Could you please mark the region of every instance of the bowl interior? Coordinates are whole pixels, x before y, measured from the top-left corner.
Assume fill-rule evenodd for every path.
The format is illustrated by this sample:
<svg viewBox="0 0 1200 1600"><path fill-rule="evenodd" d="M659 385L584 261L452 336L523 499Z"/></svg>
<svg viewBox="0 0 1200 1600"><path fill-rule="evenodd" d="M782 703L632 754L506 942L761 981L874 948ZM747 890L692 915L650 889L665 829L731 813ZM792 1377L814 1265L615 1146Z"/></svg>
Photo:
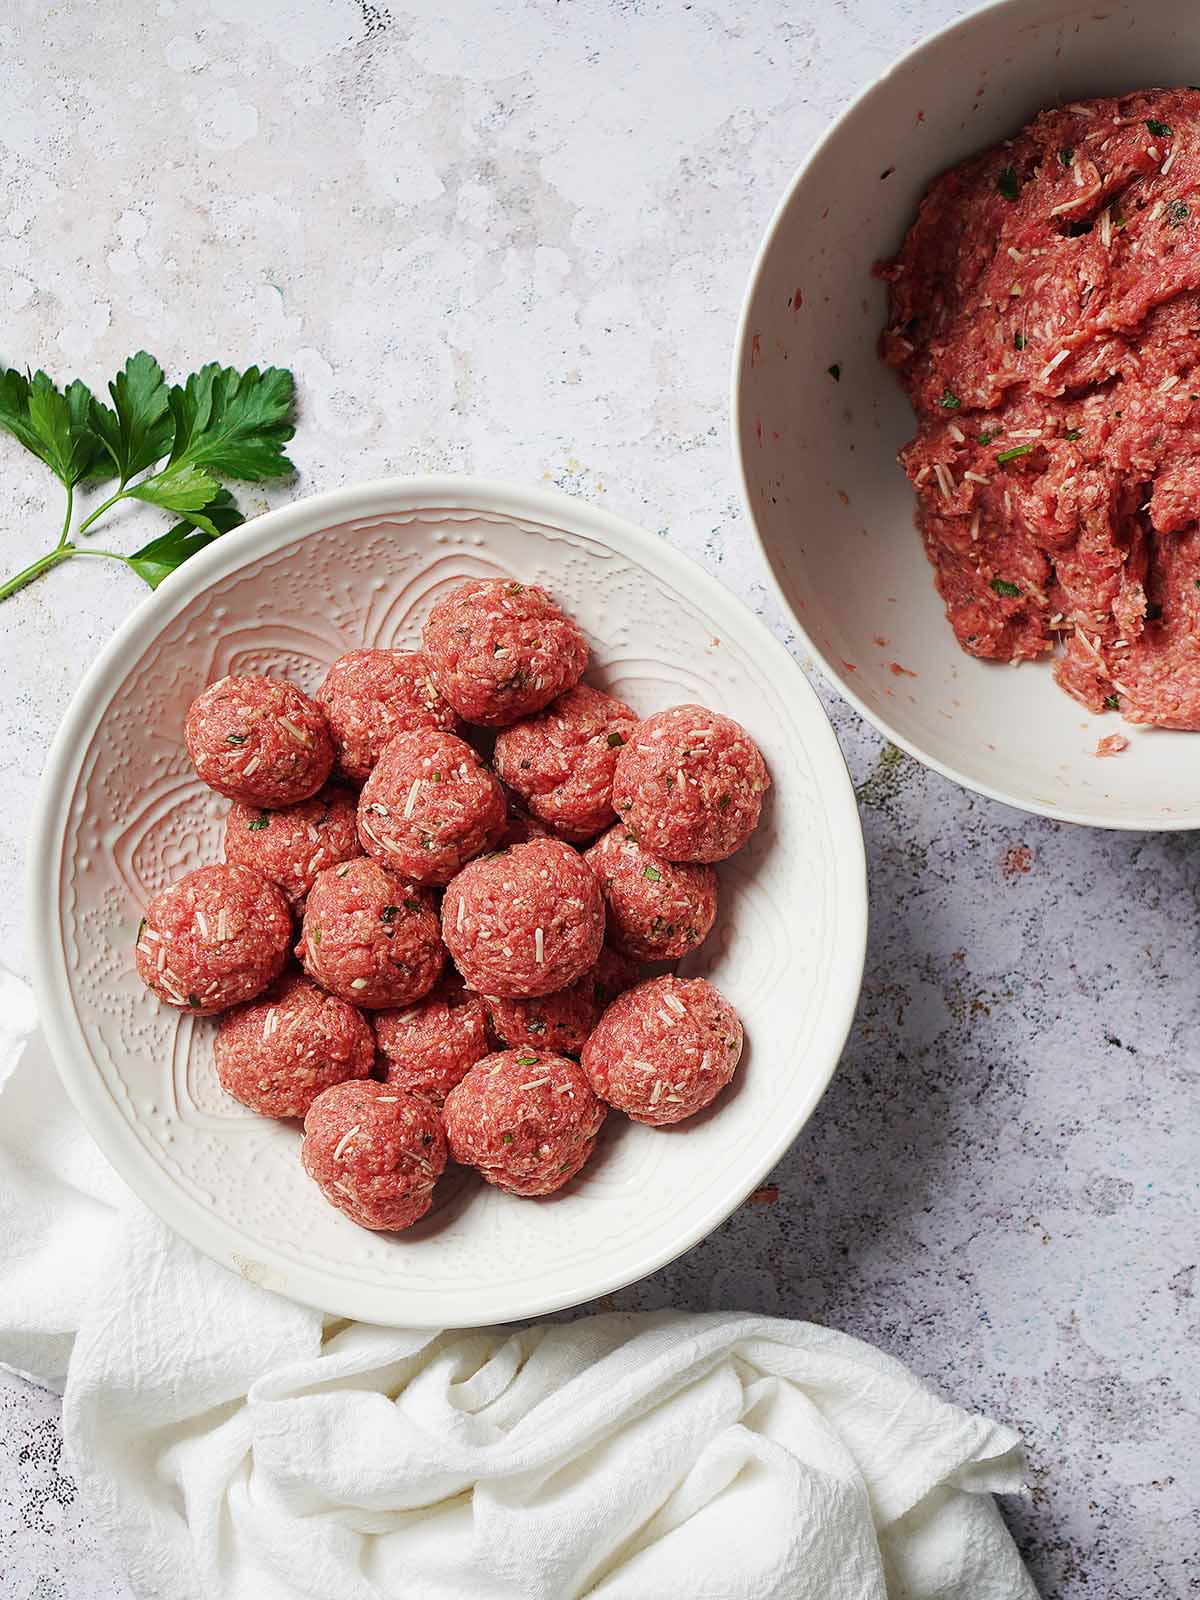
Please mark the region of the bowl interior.
<svg viewBox="0 0 1200 1600"><path fill-rule="evenodd" d="M192 561L135 615L83 683L51 756L33 848L31 893L42 1014L67 1085L106 1153L140 1195L193 1241L257 1282L346 1316L427 1325L500 1321L571 1304L631 1281L676 1255L717 1223L777 1159L820 1096L839 1055L857 995L866 929L862 849L853 797L831 730L795 663L735 601L660 541L565 498L429 479L341 492L277 511ZM194 779L181 740L184 710L202 685L228 672L280 671L312 691L335 656L358 645L415 647L429 604L461 578L502 572L545 585L581 620L595 651L589 678L646 712L682 700L702 701L741 720L761 744L775 780L764 822L751 844L723 867L719 926L691 964L723 987L744 1017L749 1045L739 1079L714 1110L678 1132L652 1132L612 1115L596 1159L563 1195L543 1202L520 1201L460 1175L443 1181L431 1216L405 1236L373 1235L354 1227L323 1201L297 1162L299 1127L254 1117L222 1093L211 1064L213 1022L178 1015L158 1005L134 977L131 950L145 900L181 872L219 856L224 804Z"/></svg>
<svg viewBox="0 0 1200 1600"><path fill-rule="evenodd" d="M1190 827L1200 824L1195 736L1128 726L1115 714L1094 718L1053 684L1048 663L1027 663L1019 669L969 658L955 642L914 527L912 492L894 456L916 427L898 383L876 356L887 300L872 264L896 252L929 180L953 163L1014 133L1047 104L1152 85L1200 81L1200 53L1191 6L1178 0L1087 7L1055 0L1009 0L970 17L916 49L854 104L804 167L771 226L745 308L735 371L736 435L748 506L781 591L830 677L877 726L911 753L969 786L1034 811L1095 824L1128 827ZM1117 759L1097 759L1097 740L1114 731L1127 735L1131 747Z"/></svg>

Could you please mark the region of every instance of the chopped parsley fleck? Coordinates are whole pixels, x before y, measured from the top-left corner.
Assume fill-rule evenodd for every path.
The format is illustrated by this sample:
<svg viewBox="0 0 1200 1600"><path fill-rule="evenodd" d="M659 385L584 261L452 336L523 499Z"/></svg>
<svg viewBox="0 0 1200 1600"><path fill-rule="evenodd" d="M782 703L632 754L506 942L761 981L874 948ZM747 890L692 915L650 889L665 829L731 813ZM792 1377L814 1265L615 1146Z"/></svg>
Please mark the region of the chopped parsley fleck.
<svg viewBox="0 0 1200 1600"><path fill-rule="evenodd" d="M1161 619L1163 612L1161 604L1154 602L1148 602L1145 611L1145 619L1148 621L1157 621Z"/></svg>
<svg viewBox="0 0 1200 1600"><path fill-rule="evenodd" d="M443 779L443 773L439 770L435 770L430 775L432 783L440 783Z"/></svg>
<svg viewBox="0 0 1200 1600"><path fill-rule="evenodd" d="M999 453L996 458L998 463L1003 464L1031 453L1034 447L1032 443L1028 443L1013 447Z"/></svg>
<svg viewBox="0 0 1200 1600"><path fill-rule="evenodd" d="M1179 227L1189 217L1189 208L1186 202L1181 199L1176 199L1169 203L1166 209L1166 219L1168 226Z"/></svg>
<svg viewBox="0 0 1200 1600"><path fill-rule="evenodd" d="M1151 118L1146 120L1146 126L1153 136L1157 137L1168 138L1172 136L1172 128L1165 123L1159 120Z"/></svg>
<svg viewBox="0 0 1200 1600"><path fill-rule="evenodd" d="M514 581L508 585L507 591L511 596L523 592L524 587L520 582Z"/></svg>
<svg viewBox="0 0 1200 1600"><path fill-rule="evenodd" d="M537 1034L545 1033L546 1028L546 1023L544 1019L540 1018L529 1018L526 1022L527 1031Z"/></svg>
<svg viewBox="0 0 1200 1600"><path fill-rule="evenodd" d="M188 1003L191 1008L195 1009L199 1009L201 1005L201 1001L198 995L189 992L188 999Z"/></svg>
<svg viewBox="0 0 1200 1600"><path fill-rule="evenodd" d="M520 762L520 770L530 770L532 766L532 761L529 759L522 759Z"/></svg>
<svg viewBox="0 0 1200 1600"><path fill-rule="evenodd" d="M653 882L657 882L661 880L662 875L659 869L651 864L647 864L644 868L643 875L645 879Z"/></svg>
<svg viewBox="0 0 1200 1600"><path fill-rule="evenodd" d="M841 367L839 363L833 363L827 369L828 374L836 381L840 381L841 373Z"/></svg>
<svg viewBox="0 0 1200 1600"><path fill-rule="evenodd" d="M419 901L415 899L406 899L404 902L405 909L413 913L417 913L422 909Z"/></svg>
<svg viewBox="0 0 1200 1600"><path fill-rule="evenodd" d="M523 1055L516 1058L516 1064L520 1066L529 1066L536 1065L538 1059L536 1055Z"/></svg>
<svg viewBox="0 0 1200 1600"><path fill-rule="evenodd" d="M625 841L637 843L637 837L636 832L629 829L627 829L624 835Z"/></svg>
<svg viewBox="0 0 1200 1600"><path fill-rule="evenodd" d="M989 431L985 430L976 436L976 442L982 446L988 445L996 438L1000 436L1002 430L995 430Z"/></svg>
<svg viewBox="0 0 1200 1600"><path fill-rule="evenodd" d="M1119 702L1117 694L1110 694L1105 697L1103 704L1105 708L1114 710L1119 709Z"/></svg>
<svg viewBox="0 0 1200 1600"><path fill-rule="evenodd" d="M725 792L720 798L718 802L718 809L722 811L727 810L731 802L731 795Z"/></svg>
<svg viewBox="0 0 1200 1600"><path fill-rule="evenodd" d="M623 746L625 741L622 735L618 732L610 732L607 737L607 743L610 748L617 748Z"/></svg>
<svg viewBox="0 0 1200 1600"><path fill-rule="evenodd" d="M1194 579L1194 587L1200 590L1200 579Z"/></svg>
<svg viewBox="0 0 1200 1600"><path fill-rule="evenodd" d="M1010 166L1006 166L999 174L996 180L996 188L1007 201L1015 201L1018 196L1018 181L1014 169Z"/></svg>
<svg viewBox="0 0 1200 1600"><path fill-rule="evenodd" d="M1074 156L1074 148L1069 147L1061 147L1058 152L1058 159L1061 165L1065 167L1071 166Z"/></svg>
<svg viewBox="0 0 1200 1600"><path fill-rule="evenodd" d="M945 386L939 402L941 408L949 410L958 410L961 406L961 399L947 386Z"/></svg>
<svg viewBox="0 0 1200 1600"><path fill-rule="evenodd" d="M513 1142L513 1137L512 1133L507 1131L502 1134L501 1139L502 1144L509 1145Z"/></svg>
<svg viewBox="0 0 1200 1600"><path fill-rule="evenodd" d="M391 923L397 915L399 911L399 907L395 905L388 905L383 907L380 914L381 920L385 923Z"/></svg>
<svg viewBox="0 0 1200 1600"><path fill-rule="evenodd" d="M146 927L146 918L142 917L139 922L136 936L135 943L140 943L144 931Z"/></svg>
<svg viewBox="0 0 1200 1600"><path fill-rule="evenodd" d="M1081 430L1077 429L1068 429L1064 436L1067 441L1072 442L1078 440L1081 436Z"/></svg>
<svg viewBox="0 0 1200 1600"><path fill-rule="evenodd" d="M673 789L675 782L674 776L666 776L664 780L666 788L669 791Z"/></svg>
<svg viewBox="0 0 1200 1600"><path fill-rule="evenodd" d="M245 744L248 736L244 734L231 733L226 736L226 743L232 746L239 747Z"/></svg>
<svg viewBox="0 0 1200 1600"><path fill-rule="evenodd" d="M1017 598L1021 595L1018 586L1001 578L993 578L990 582L991 589L999 596L1009 598Z"/></svg>
<svg viewBox="0 0 1200 1600"><path fill-rule="evenodd" d="M1019 351L1024 350L1026 343L1026 339L1022 333L1016 332L1013 337L1013 348Z"/></svg>
<svg viewBox="0 0 1200 1600"><path fill-rule="evenodd" d="M257 817L248 822L246 826L248 831L259 831L270 826L270 818L267 812L261 811Z"/></svg>

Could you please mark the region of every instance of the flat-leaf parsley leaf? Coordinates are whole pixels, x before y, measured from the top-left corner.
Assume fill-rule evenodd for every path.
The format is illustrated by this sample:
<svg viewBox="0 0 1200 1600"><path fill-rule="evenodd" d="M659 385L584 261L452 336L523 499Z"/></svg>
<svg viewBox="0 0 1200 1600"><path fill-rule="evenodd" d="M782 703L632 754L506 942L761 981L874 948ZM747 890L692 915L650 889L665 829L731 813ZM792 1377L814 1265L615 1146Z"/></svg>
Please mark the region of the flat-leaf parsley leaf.
<svg viewBox="0 0 1200 1600"><path fill-rule="evenodd" d="M222 478L256 481L290 475L295 470L283 449L292 435L293 379L286 369L250 367L242 371L212 363L170 389L158 361L145 350L131 356L108 386L111 406L104 404L77 378L61 392L47 374L0 368L0 426L49 467L66 489L65 515L57 545L0 586L0 602L60 563L82 554L123 562L153 588L190 556L244 520ZM101 517L122 500L138 500L179 514L184 520L130 555L78 543ZM72 530L75 488L79 483L117 478L118 488Z"/></svg>

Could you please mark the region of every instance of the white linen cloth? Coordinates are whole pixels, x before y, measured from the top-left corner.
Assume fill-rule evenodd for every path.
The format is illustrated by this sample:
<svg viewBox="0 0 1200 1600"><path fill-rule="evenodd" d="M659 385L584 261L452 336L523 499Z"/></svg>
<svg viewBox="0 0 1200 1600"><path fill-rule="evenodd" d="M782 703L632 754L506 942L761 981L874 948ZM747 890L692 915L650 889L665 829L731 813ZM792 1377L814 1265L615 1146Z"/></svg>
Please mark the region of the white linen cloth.
<svg viewBox="0 0 1200 1600"><path fill-rule="evenodd" d="M722 1600L1037 1600L991 1495L1018 1489L1022 1462L1015 1432L941 1401L896 1362L857 1340L814 1325L748 1315L606 1315L539 1327L438 1333L335 1322L253 1286L201 1256L136 1202L102 1158L66 1101L35 1023L29 990L0 975L0 1363L64 1393L64 1431L82 1496L142 1597L194 1600Z"/></svg>

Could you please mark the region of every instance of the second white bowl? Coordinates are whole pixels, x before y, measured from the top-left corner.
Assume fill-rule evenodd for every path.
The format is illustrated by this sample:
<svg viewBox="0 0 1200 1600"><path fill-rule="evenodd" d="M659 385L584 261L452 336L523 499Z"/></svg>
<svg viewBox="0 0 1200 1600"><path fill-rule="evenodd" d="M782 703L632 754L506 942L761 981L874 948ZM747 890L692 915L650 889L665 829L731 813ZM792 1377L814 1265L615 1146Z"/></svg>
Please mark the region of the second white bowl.
<svg viewBox="0 0 1200 1600"><path fill-rule="evenodd" d="M1200 827L1200 735L1130 727L1115 715L1093 717L1055 686L1047 664L1005 665L978 661L962 653L947 622L913 522L913 495L894 456L916 429L907 401L876 353L887 297L871 268L897 250L927 185L942 170L1016 132L1041 109L1054 103L1150 86L1200 82L1200 43L1191 0L1117 0L1100 8L1060 0L1002 0L934 36L908 55L850 106L803 166L767 231L744 306L734 370L734 432L747 506L781 593L807 642L841 692L889 738L922 761L968 787L1036 813L1110 828L1173 829ZM1127 735L1131 747L1117 758L1097 759L1097 740L1114 731Z"/></svg>

